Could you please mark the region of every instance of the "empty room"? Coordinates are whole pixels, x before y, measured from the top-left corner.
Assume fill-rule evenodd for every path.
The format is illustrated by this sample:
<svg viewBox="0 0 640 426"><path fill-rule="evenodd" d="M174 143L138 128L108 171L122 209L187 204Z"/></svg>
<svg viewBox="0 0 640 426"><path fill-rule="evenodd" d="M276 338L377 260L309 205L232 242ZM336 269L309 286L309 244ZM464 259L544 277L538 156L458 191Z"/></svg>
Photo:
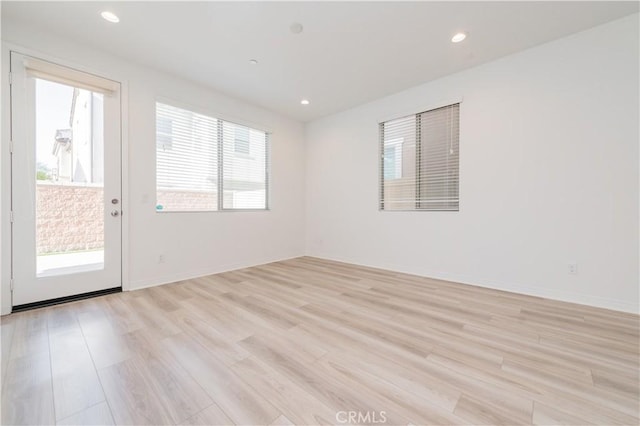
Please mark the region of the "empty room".
<svg viewBox="0 0 640 426"><path fill-rule="evenodd" d="M0 243L1 425L639 425L640 421L640 9L639 1L190 2L1 1Z"/></svg>

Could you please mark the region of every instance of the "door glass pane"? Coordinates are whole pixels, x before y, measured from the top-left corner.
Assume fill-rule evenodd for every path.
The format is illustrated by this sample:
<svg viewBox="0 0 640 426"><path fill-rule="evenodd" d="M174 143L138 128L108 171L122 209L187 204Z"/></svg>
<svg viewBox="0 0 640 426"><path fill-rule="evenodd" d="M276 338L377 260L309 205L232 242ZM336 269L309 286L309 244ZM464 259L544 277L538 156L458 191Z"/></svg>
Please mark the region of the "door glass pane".
<svg viewBox="0 0 640 426"><path fill-rule="evenodd" d="M35 201L37 275L42 276L102 269L104 265L104 197L103 193L104 167L103 95L89 91L41 79L35 79L35 111L36 167L35 171L36 187Z"/></svg>

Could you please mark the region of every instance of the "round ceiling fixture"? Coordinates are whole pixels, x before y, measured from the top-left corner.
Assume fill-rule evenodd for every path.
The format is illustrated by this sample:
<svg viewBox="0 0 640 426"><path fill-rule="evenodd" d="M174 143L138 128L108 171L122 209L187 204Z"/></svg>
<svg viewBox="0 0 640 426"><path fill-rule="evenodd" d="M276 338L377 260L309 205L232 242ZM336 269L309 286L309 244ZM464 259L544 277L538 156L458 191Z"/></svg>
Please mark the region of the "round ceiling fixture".
<svg viewBox="0 0 640 426"><path fill-rule="evenodd" d="M452 37L451 42L456 43L458 43L466 39L467 35L467 34L463 32L458 32L460 33L457 33Z"/></svg>
<svg viewBox="0 0 640 426"><path fill-rule="evenodd" d="M299 102L303 105L309 105L310 103L310 101L306 99L303 99Z"/></svg>
<svg viewBox="0 0 640 426"><path fill-rule="evenodd" d="M109 22L113 23L117 23L121 21L120 20L119 17L112 12L108 11L102 11L101 14L102 18Z"/></svg>
<svg viewBox="0 0 640 426"><path fill-rule="evenodd" d="M289 30L294 34L300 34L303 30L304 29L303 25L297 22L295 22L291 24Z"/></svg>

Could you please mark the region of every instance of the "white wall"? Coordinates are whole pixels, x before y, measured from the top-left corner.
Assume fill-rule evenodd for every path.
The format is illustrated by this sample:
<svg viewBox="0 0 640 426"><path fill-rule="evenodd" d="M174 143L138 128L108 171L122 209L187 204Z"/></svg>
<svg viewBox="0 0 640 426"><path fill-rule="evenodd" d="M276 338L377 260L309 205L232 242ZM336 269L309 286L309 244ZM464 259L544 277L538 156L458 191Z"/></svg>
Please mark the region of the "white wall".
<svg viewBox="0 0 640 426"><path fill-rule="evenodd" d="M608 308L638 312L639 262L639 171L639 123L638 14L531 49L310 123L307 128L307 254L322 257ZM460 212L378 212L378 120L401 116L462 97L461 111L460 170ZM578 262L578 275L568 275L568 263Z"/></svg>
<svg viewBox="0 0 640 426"><path fill-rule="evenodd" d="M125 247L125 288L135 288L303 255L304 251L304 128L302 124L173 76L151 70L20 24L2 22L2 41L28 49L26 53L39 52L68 64L81 67L127 83L124 121L128 152L126 158L128 182L125 187L124 219L127 226L128 243ZM271 139L271 212L155 213L155 103L156 97L175 101L221 117L273 131ZM8 105L3 95L2 186L2 314L10 309L9 286L8 215L9 186L7 160L8 146L7 141ZM3 53L3 87L7 73L7 49ZM158 264L159 254L164 255L165 263Z"/></svg>

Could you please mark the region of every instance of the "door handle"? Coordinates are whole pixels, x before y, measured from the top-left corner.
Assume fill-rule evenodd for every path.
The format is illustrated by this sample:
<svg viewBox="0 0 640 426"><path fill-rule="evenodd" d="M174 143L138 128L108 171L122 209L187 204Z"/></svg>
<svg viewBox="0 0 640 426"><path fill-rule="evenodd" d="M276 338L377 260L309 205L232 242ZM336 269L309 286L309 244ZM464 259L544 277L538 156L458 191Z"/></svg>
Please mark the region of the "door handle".
<svg viewBox="0 0 640 426"><path fill-rule="evenodd" d="M111 216L116 217L120 215L120 214L119 210L114 210L110 212Z"/></svg>

